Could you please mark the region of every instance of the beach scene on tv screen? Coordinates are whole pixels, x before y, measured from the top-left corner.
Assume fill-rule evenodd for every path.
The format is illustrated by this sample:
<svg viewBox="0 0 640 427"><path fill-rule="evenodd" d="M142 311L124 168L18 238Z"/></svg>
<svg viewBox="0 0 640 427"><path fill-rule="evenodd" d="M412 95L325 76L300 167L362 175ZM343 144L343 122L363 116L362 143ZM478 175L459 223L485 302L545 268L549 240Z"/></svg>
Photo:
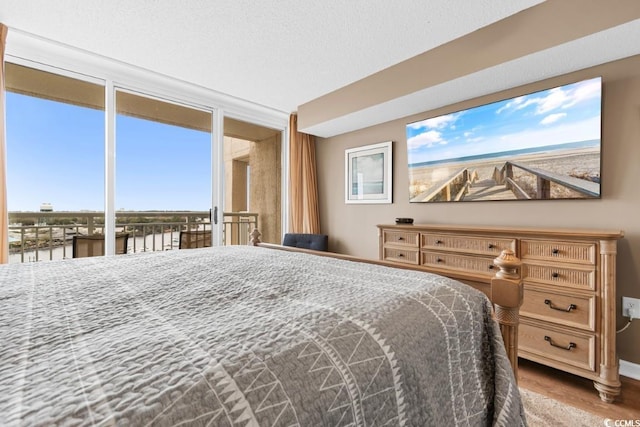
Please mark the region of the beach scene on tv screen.
<svg viewBox="0 0 640 427"><path fill-rule="evenodd" d="M600 198L601 140L601 105L602 83L599 77L513 98L408 124L406 128L408 160L410 201L418 203L456 201L574 199Z"/></svg>

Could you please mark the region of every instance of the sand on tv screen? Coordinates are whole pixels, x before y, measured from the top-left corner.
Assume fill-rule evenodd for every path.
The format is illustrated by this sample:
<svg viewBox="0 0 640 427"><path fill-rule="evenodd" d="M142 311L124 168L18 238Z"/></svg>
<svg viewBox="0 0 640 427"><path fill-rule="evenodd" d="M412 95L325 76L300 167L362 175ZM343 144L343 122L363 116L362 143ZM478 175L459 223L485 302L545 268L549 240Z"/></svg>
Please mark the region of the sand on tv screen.
<svg viewBox="0 0 640 427"><path fill-rule="evenodd" d="M406 126L410 201L418 203L458 201L577 199L600 199L601 139L601 112L602 82L600 77L581 81L411 123Z"/></svg>

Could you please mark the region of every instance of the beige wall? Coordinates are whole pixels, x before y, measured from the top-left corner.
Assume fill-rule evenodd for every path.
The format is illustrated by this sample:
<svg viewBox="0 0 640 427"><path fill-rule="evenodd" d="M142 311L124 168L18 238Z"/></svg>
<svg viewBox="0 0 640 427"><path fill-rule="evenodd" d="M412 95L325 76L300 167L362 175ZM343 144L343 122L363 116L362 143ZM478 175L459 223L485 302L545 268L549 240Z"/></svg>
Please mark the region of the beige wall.
<svg viewBox="0 0 640 427"><path fill-rule="evenodd" d="M328 123L345 115L376 106L425 89L433 88L440 84L516 60L541 51L559 46L640 18L640 2L636 0L616 0L614 8L607 0L547 0L541 3L455 39L312 100L298 107L298 127L301 131ZM553 61L549 65L551 69L560 65ZM527 76L518 76L523 82ZM566 68L563 63L562 70L579 68ZM491 93L488 89L481 93Z"/></svg>
<svg viewBox="0 0 640 427"><path fill-rule="evenodd" d="M640 161L640 56L638 56L468 101L327 139L319 139L316 147L319 176L319 190L322 232L330 236L330 250L363 257L377 258L377 224L392 223L397 216L412 217L419 223L429 223L611 229L622 229L626 236L618 245L618 316L621 295L640 298ZM410 122L456 111L478 105L595 76L603 76L603 129L602 198L598 200L515 201L417 204L408 202L408 178L405 125ZM344 200L344 150L350 148L389 140L394 141L393 203L385 205L345 205ZM621 359L640 364L640 320L618 335L618 351ZM626 322L619 315L618 327Z"/></svg>

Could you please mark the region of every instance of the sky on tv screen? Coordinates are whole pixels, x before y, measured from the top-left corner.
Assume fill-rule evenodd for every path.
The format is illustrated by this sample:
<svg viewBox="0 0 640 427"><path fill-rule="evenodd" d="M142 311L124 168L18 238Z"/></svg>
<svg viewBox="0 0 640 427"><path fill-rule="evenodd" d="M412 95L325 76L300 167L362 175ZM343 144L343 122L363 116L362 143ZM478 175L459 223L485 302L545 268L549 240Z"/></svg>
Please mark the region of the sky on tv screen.
<svg viewBox="0 0 640 427"><path fill-rule="evenodd" d="M601 126L601 77L590 79L452 113L408 124L406 129L409 166L422 166L463 160L467 158L485 158L498 157L503 153L551 150L559 148L564 144L591 146L600 144Z"/></svg>

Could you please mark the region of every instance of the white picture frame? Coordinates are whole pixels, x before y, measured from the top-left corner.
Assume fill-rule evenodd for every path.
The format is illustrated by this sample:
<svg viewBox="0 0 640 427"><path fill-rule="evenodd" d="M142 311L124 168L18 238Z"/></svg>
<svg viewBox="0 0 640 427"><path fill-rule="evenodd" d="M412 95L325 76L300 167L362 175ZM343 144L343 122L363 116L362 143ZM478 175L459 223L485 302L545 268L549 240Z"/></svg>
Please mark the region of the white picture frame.
<svg viewBox="0 0 640 427"><path fill-rule="evenodd" d="M393 169L392 146L392 140L379 143L345 150L345 203L377 204L392 203L392 173Z"/></svg>

